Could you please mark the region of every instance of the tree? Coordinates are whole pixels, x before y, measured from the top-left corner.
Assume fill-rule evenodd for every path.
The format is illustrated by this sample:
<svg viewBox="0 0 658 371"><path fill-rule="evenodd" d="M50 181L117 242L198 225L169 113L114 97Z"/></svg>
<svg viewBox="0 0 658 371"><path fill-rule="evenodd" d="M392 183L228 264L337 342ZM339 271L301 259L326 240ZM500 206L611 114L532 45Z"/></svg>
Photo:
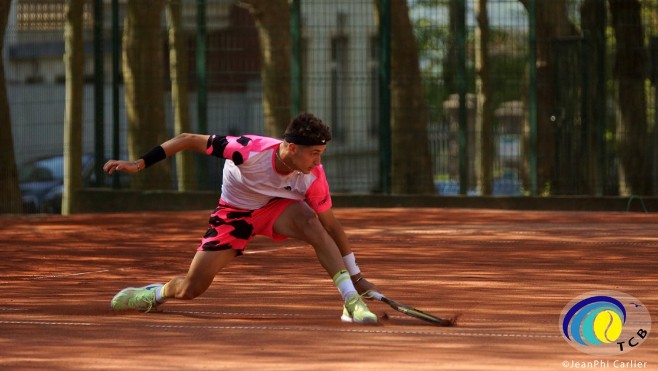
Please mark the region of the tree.
<svg viewBox="0 0 658 371"><path fill-rule="evenodd" d="M421 61L421 73L423 80L426 98L430 108L430 122L436 122L442 118L442 110L438 108L455 90L452 80L454 75L455 48L450 33L451 27L440 23L432 17L437 13L450 11L452 0L417 0L409 4L415 34L417 42L419 57Z"/></svg>
<svg viewBox="0 0 658 371"><path fill-rule="evenodd" d="M122 54L123 52L123 70L125 90L125 100L128 122L128 149L130 158L135 159L167 139L164 109L164 93L163 40L161 24L161 18L165 0L128 0L124 24ZM172 189L169 161L149 170L149 177L134 177L131 181L131 186L136 189Z"/></svg>
<svg viewBox="0 0 658 371"><path fill-rule="evenodd" d="M182 23L182 13L181 0L166 0L166 12L168 24L171 89L175 134L178 134L191 131L189 104L188 77L187 40ZM185 151L176 155L176 168L178 187L178 191L195 190L196 170L193 153Z"/></svg>
<svg viewBox="0 0 658 371"><path fill-rule="evenodd" d="M82 166L81 162L82 154L83 87L83 74L79 72L84 70L83 19L84 4L86 0L68 0L66 5L65 14L66 20L64 33L65 43L64 59L66 78L66 101L64 124L64 184L62 198L62 214L67 215L75 212L76 191L82 187Z"/></svg>
<svg viewBox="0 0 658 371"><path fill-rule="evenodd" d="M588 164L585 171L587 182L586 189L590 195L602 195L606 192L604 181L606 171L604 163L606 146L604 141L605 129L601 123L605 122L606 111L604 108L606 104L605 86L606 82L605 75L605 32L606 26L605 21L606 3L599 0L585 0L581 5L580 11L581 15L583 32L585 36L584 45L590 51L587 66L590 70L588 85L583 87L586 100L584 110L591 129L586 138L588 147L591 154L587 160Z"/></svg>
<svg viewBox="0 0 658 371"><path fill-rule="evenodd" d="M610 11L616 40L615 59L613 73L617 83L618 91L617 95L619 120L617 131L617 144L620 161L620 194L625 195L637 194L642 195L649 195L652 190L650 171L648 157L649 139L647 123L647 102L644 83L646 78L647 64L647 52L644 46L644 33L641 14L641 3L637 0L609 0Z"/></svg>
<svg viewBox="0 0 658 371"><path fill-rule="evenodd" d="M259 35L261 62L261 77L263 89L263 110L266 135L277 137L281 136L290 120L291 78L290 72L291 64L290 56L291 52L290 17L289 4L287 0L243 0L239 3L248 9L255 19Z"/></svg>
<svg viewBox="0 0 658 371"><path fill-rule="evenodd" d="M4 63L2 58L0 57L0 213L20 213L22 210L22 206L18 182L18 178L14 152L10 110L8 100L4 70ZM4 48L4 37L11 5L11 0L0 0L0 55L1 55Z"/></svg>
<svg viewBox="0 0 658 371"><path fill-rule="evenodd" d="M493 90L490 73L489 42L489 37L490 31L487 10L487 0L478 0L476 3L476 16L478 26L475 31L476 46L475 65L477 77L476 82L476 100L477 104L476 119L476 142L479 142L476 162L479 166L477 177L478 188L483 195L491 195L493 188L493 160L494 154L493 131Z"/></svg>
<svg viewBox="0 0 658 371"><path fill-rule="evenodd" d="M557 106L556 101L558 82L554 80L554 64L551 57L551 42L555 39L581 35L568 17L567 1L535 1L536 6L537 62L537 148L537 182L540 193L549 194L560 178L556 175L555 150L555 121L550 118L555 117ZM523 5L528 9L528 0L519 0ZM526 133L530 132L526 128Z"/></svg>
<svg viewBox="0 0 658 371"><path fill-rule="evenodd" d="M457 55L457 51L458 47L454 37L449 37L448 40L446 57L444 62L442 79L450 95L451 94L458 91L456 79ZM448 0L449 18L449 29L452 32L457 29L458 18L460 13L458 7L457 1L452 0Z"/></svg>
<svg viewBox="0 0 658 371"><path fill-rule="evenodd" d="M432 169L427 137L428 111L420 71L418 49L409 15L409 11L406 0L391 0L391 84L390 88L391 96L391 143L392 149L391 168L392 192L399 194L435 194L432 176ZM377 7L378 1L374 0Z"/></svg>

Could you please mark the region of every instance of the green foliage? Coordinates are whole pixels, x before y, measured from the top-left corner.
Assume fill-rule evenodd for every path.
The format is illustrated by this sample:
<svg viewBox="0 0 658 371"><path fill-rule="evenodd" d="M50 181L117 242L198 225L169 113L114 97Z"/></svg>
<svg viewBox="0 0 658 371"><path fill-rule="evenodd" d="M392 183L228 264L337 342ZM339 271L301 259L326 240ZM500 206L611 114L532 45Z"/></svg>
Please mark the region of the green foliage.
<svg viewBox="0 0 658 371"><path fill-rule="evenodd" d="M457 90L452 82L454 67L456 63L450 50L454 36L450 29L450 0L412 0L409 5L415 34L419 49L420 64L426 98L430 108L431 121L438 121L442 114L442 103ZM521 100L523 96L524 75L527 69L527 30L520 25L519 27L494 28L490 29L490 50L492 83L496 88L493 94L494 107L508 100ZM474 44L473 33L469 29L467 43L467 86L470 93L475 92L475 73L473 63Z"/></svg>

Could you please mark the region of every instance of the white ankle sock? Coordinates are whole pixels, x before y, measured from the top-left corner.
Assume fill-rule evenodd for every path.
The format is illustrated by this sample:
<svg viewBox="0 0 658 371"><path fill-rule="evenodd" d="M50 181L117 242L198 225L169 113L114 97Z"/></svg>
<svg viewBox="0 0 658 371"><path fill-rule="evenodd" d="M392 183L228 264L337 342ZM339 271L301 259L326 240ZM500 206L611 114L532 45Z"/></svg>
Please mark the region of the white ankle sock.
<svg viewBox="0 0 658 371"><path fill-rule="evenodd" d="M350 276L346 270L342 270L334 275L333 280L340 293L345 301L354 294L358 294L351 280Z"/></svg>
<svg viewBox="0 0 658 371"><path fill-rule="evenodd" d="M164 297L164 287L166 286L162 285L164 286L158 287L155 290L155 298L157 303L160 304L161 304L167 301L167 299L168 298Z"/></svg>

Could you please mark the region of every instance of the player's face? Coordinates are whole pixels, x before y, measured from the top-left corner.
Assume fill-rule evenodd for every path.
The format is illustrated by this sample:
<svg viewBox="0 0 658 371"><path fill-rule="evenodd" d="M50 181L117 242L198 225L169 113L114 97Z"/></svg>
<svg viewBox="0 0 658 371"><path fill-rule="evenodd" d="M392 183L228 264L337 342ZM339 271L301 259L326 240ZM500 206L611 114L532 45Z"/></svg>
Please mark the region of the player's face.
<svg viewBox="0 0 658 371"><path fill-rule="evenodd" d="M326 149L326 145L308 146L299 145L295 145L295 148L293 152L293 163L295 167L300 171L306 174L310 173L313 169L321 164L321 157Z"/></svg>

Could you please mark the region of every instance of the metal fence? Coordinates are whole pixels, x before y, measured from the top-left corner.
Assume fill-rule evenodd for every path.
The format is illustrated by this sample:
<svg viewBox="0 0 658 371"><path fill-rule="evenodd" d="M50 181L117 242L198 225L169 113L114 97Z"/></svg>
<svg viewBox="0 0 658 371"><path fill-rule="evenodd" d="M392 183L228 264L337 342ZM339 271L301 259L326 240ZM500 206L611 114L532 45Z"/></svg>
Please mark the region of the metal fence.
<svg viewBox="0 0 658 371"><path fill-rule="evenodd" d="M566 23L575 30L568 36L550 38L549 59L553 65L549 91L535 75L545 56L536 56L537 32L544 32L548 20L538 13L536 0L525 1L537 12L532 13L518 0L487 0L488 52L482 54L480 7L486 2L473 0L407 1L418 46L419 64L428 111L427 132L417 134L427 138L437 195L482 195L482 161L491 164L492 195L620 194L619 158L616 142L620 127L619 92L614 79L616 40L611 29L610 15L606 13L602 52L591 48L592 37L583 21L589 16L585 9L587 2L606 7L607 1L564 0ZM380 145L381 92L388 88L380 84L381 49L378 14L373 0L299 1L297 26L290 31L300 39L299 74L301 92L292 105L317 114L331 125L336 138L323 160L333 192L364 193L382 192L380 160L382 153L391 150ZM208 110L191 116L192 129L226 134L247 133L264 134L258 29L250 12L232 0L183 1L183 18L189 44L190 107ZM7 81L17 164L63 154L64 81L63 0L13 0L7 29L3 57ZM119 40L112 41L113 27L121 31L124 1L89 1L85 7L85 62L84 137L84 153L99 151L97 136L102 134L103 158L127 154L127 122L123 99L123 88L113 54L120 51ZM658 65L658 0L642 0L641 5L647 59L645 85L648 148L647 157L651 162L646 177L652 182L654 194L658 185L656 166L658 155L656 80ZM100 4L103 9L102 37L104 70L99 71L93 55L93 9ZM219 189L222 162L205 159L210 176L200 180L200 189ZM198 9L205 11L205 70L198 70ZM547 144L533 144L533 121L548 120L554 124ZM487 58L489 86L488 106L483 108L480 69L483 57ZM93 81L100 76L104 84L100 125ZM169 137L174 135L170 95L165 96ZM603 53L604 72L593 67L594 54ZM480 152L483 138L493 143L489 153ZM542 99L550 98L552 106L542 111ZM598 73L606 78L589 90ZM489 109L488 123L482 124L483 109ZM592 95L602 100L603 106L591 102ZM162 33L167 33L163 14ZM198 95L200 85L208 90ZM540 129L538 141L545 140ZM115 8L117 24L112 23Z"/></svg>

